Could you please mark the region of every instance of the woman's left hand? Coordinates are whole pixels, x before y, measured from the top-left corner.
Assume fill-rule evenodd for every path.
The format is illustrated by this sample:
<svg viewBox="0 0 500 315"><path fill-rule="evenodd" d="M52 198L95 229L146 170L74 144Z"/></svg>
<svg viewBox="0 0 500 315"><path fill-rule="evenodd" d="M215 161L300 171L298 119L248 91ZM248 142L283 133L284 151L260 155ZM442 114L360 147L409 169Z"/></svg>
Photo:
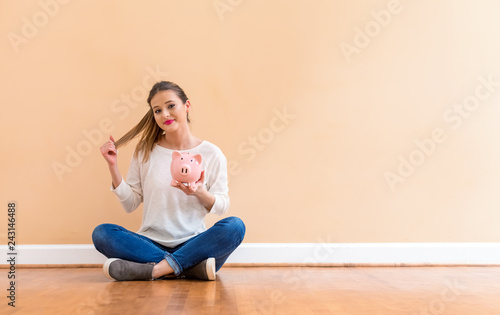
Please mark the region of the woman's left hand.
<svg viewBox="0 0 500 315"><path fill-rule="evenodd" d="M172 186L181 190L187 195L195 195L195 194L199 189L203 189L204 181L204 177L205 171L202 171L200 177L200 179L196 182L194 186L185 186L183 183L179 182L178 181L176 185Z"/></svg>

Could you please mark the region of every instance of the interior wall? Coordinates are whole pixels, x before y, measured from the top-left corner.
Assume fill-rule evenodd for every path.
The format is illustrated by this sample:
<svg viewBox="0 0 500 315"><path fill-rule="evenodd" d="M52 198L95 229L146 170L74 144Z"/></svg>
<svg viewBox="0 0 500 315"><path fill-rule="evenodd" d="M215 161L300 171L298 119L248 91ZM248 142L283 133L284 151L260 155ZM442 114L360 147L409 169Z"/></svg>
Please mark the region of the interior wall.
<svg viewBox="0 0 500 315"><path fill-rule="evenodd" d="M28 1L0 1L1 56L1 162L0 201L17 201L17 235L19 244L90 244L92 229L100 223L116 223L136 231L141 224L142 206L135 213L127 214L109 188L111 180L106 164L98 149L111 133L117 139L133 127L147 112L147 92L157 80L172 80L184 88L193 105L191 130L194 135L213 142L222 149L229 161L231 207L227 215L240 216L248 226L245 242L258 243L455 242L499 242L500 204L499 126L500 62L498 2L492 0L468 1L304 1L294 0L120 1L32 0ZM119 150L119 169L125 178L136 141ZM0 232L6 241L6 210ZM222 217L208 216L208 226Z"/></svg>

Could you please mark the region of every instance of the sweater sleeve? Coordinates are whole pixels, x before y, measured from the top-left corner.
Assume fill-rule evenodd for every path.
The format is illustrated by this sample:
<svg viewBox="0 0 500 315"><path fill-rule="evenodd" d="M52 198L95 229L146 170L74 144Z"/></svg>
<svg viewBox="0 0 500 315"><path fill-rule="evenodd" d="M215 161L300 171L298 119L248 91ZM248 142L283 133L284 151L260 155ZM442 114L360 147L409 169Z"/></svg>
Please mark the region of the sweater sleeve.
<svg viewBox="0 0 500 315"><path fill-rule="evenodd" d="M137 209L137 208L143 200L143 194L141 181L139 164L137 159L133 157L130 164L129 169L127 173L127 180L122 179L121 183L114 190L111 184L110 190L116 195L122 206L124 210L128 213L132 212Z"/></svg>
<svg viewBox="0 0 500 315"><path fill-rule="evenodd" d="M215 196L215 200L214 205L209 213L220 215L224 214L228 211L230 203L228 192L227 163L227 158L220 152L212 165L211 172L208 179L208 191Z"/></svg>

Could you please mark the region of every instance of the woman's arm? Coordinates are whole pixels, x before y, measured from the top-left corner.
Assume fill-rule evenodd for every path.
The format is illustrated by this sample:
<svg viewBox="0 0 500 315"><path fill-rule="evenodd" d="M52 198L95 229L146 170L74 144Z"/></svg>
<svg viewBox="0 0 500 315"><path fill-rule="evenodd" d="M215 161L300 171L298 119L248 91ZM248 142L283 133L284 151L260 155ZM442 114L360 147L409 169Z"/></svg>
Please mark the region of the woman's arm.
<svg viewBox="0 0 500 315"><path fill-rule="evenodd" d="M113 137L111 135L109 140L101 146L101 152L108 164L108 166L112 179L112 185L111 190L118 198L126 212L131 212L135 210L143 200L142 188L140 179L138 159L132 158L127 176L127 181L125 183L117 165L117 155L118 151L115 146Z"/></svg>
<svg viewBox="0 0 500 315"><path fill-rule="evenodd" d="M205 171L203 171L200 178L194 187L186 187L183 183L178 183L173 186L181 190L186 194L196 196L198 199L208 211L214 214L221 215L225 214L229 208L228 184L227 175L227 160L221 151L219 155L208 167L210 170L209 177L205 179ZM208 192L205 187L204 183L206 180L208 184Z"/></svg>
<svg viewBox="0 0 500 315"><path fill-rule="evenodd" d="M210 193L202 186L196 190L193 195L197 197L198 199L209 212L210 212L215 202L215 196Z"/></svg>
<svg viewBox="0 0 500 315"><path fill-rule="evenodd" d="M205 171L202 171L200 178L196 183L195 187L187 187L182 183L178 182L173 186L183 191L187 195L191 195L196 197L203 205L206 209L210 212L215 202L215 196L210 193L206 190L204 186L205 176Z"/></svg>
<svg viewBox="0 0 500 315"><path fill-rule="evenodd" d="M117 164L113 164L115 165L107 165L109 166L109 170L112 178L112 183L113 189L116 189L120 184L122 180L122 176L118 169Z"/></svg>
<svg viewBox="0 0 500 315"><path fill-rule="evenodd" d="M103 144L100 149L101 153L106 161L111 174L112 179L113 189L116 189L119 185L121 183L122 177L118 169L117 164L117 154L118 152L115 146L114 138L110 134L110 139Z"/></svg>

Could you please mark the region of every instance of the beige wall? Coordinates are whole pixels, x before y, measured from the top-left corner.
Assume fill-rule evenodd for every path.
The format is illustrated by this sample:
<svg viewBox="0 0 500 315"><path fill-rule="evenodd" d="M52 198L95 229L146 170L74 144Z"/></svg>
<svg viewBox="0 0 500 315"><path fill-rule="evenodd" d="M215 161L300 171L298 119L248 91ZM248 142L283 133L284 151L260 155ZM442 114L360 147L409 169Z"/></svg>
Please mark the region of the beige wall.
<svg viewBox="0 0 500 315"><path fill-rule="evenodd" d="M247 242L500 242L500 204L500 123L500 61L498 1L319 1L240 1L236 0L168 1L42 1L49 4L46 13L38 1L0 1L0 28L4 37L0 44L2 142L0 194L5 212L0 221L2 244L6 244L7 200L18 201L18 239L20 244L89 244L94 226L109 221L136 231L141 224L142 206L134 214L126 214L109 188L111 178L98 148L111 131L116 139L134 126L147 110L146 92L157 78L175 81L184 88L193 103L191 132L220 146L231 163L230 178L231 214L242 218L247 226ZM135 142L119 150L119 168L125 177ZM66 165L63 173L57 175L53 164ZM86 133L98 141L89 143ZM209 225L220 217L210 217ZM72 156L68 150L80 151Z"/></svg>

